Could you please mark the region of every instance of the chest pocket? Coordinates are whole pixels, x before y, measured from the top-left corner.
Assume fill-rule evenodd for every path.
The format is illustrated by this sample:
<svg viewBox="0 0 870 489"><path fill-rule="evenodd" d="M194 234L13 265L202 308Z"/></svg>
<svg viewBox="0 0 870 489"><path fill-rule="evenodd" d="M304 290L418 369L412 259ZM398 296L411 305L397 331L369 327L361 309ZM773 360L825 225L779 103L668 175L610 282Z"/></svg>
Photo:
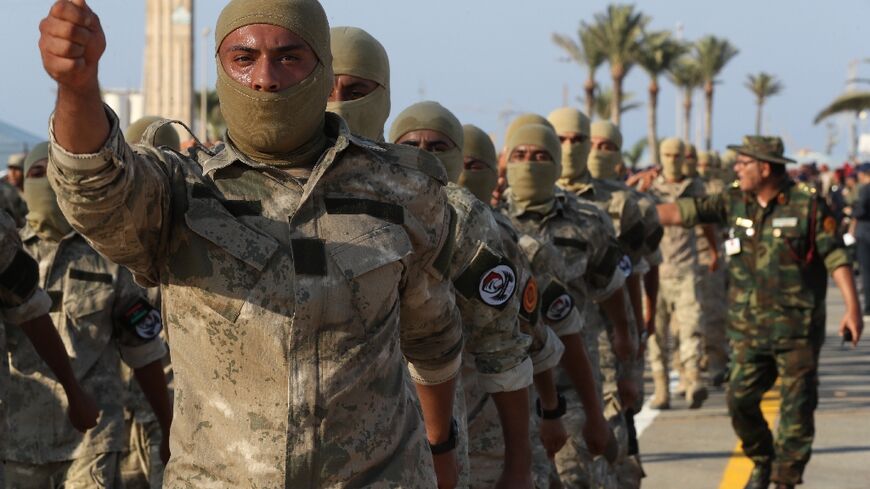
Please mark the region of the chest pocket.
<svg viewBox="0 0 870 489"><path fill-rule="evenodd" d="M237 320L243 307L260 279L264 269L279 246L277 241L248 227L240 222L215 199L191 199L185 217L185 221L193 236L173 254L170 266L173 281L185 286L202 303L231 323Z"/></svg>
<svg viewBox="0 0 870 489"><path fill-rule="evenodd" d="M794 226L773 229L774 250L778 281L776 288L780 296L780 301L783 306L793 308L811 308L814 302L813 295L807 284L806 275L809 271L806 265L805 261L810 245L804 227L806 223L801 220Z"/></svg>
<svg viewBox="0 0 870 489"><path fill-rule="evenodd" d="M72 365L78 377L82 378L87 371L97 362L112 339L114 328L113 310L114 306L114 276L106 271L91 271L78 268L74 264L67 271L64 288L62 309L66 317L66 328L59 328L60 335L66 346L72 360Z"/></svg>

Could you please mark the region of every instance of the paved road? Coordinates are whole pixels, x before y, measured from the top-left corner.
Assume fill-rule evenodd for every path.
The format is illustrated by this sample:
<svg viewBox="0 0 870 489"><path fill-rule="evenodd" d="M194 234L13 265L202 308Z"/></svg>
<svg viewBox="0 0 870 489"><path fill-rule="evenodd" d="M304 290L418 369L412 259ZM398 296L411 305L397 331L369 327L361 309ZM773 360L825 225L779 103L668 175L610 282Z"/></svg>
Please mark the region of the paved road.
<svg viewBox="0 0 870 489"><path fill-rule="evenodd" d="M830 288L828 296L827 341L821 355L821 380L819 408L816 413L817 431L813 457L806 471L804 487L814 489L870 489L870 341L865 341L858 349L842 348L836 332L843 313L842 300L836 288ZM742 489L752 465L740 452L737 439L731 428L722 390L715 391L702 409L690 412L680 400L672 401L672 410L657 412L646 409L639 417L640 441L647 478L644 482L644 489ZM771 392L762 406L768 409L771 422L775 422L777 401L775 393ZM651 385L649 381L647 387L649 396Z"/></svg>

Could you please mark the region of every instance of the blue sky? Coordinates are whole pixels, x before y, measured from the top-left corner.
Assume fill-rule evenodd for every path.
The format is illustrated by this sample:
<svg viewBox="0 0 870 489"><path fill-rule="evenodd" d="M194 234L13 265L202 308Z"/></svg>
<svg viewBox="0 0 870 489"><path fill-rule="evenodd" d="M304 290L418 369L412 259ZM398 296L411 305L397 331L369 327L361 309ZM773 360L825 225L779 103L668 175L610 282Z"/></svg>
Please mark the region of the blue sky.
<svg viewBox="0 0 870 489"><path fill-rule="evenodd" d="M435 99L454 111L463 122L475 123L500 137L506 122L499 115L507 111L530 111L546 113L562 104L564 87L568 85L572 100L581 93L585 72L576 65L559 61L563 53L549 40L552 32L575 33L580 20L591 20L594 13L605 9L607 0L542 0L535 2L519 0L444 0L424 3L413 0L322 0L332 25L354 25L364 28L380 39L390 53L392 69L393 116L419 99ZM653 29L683 27L683 38L694 39L709 33L727 38L742 51L726 68L717 87L714 116L714 146L722 148L754 130L754 98L743 85L746 75L763 70L775 74L786 84L784 93L768 101L765 119L766 132L783 135L789 154L801 148L823 150L828 129L811 123L815 114L844 89L850 60L870 57L867 46L870 3L865 0L839 0L827 3L810 0L735 0L727 2L706 0L651 0L637 2L638 7L653 18ZM2 0L4 14L0 20L0 35L6 47L5 66L0 81L0 119L42 136L54 101L54 85L42 69L37 46L39 22L53 2L49 0ZM108 47L101 66L101 81L105 88L136 88L141 87L145 0L93 0L89 3L100 16L107 33ZM665 137L675 132L676 90L664 81L660 104L659 133ZM645 136L646 114L644 106L623 116L623 131L629 144ZM196 32L214 23L225 0L196 0ZM629 73L626 89L645 103L648 77L637 67ZM831 119L843 128L833 154L838 160L847 153L847 137L844 120ZM213 39L208 38L209 86L214 84ZM601 85L610 85L606 67L597 74ZM857 74L870 79L870 65L862 63ZM697 94L695 117L702 116L703 99ZM197 55L203 52L201 39L197 39Z"/></svg>

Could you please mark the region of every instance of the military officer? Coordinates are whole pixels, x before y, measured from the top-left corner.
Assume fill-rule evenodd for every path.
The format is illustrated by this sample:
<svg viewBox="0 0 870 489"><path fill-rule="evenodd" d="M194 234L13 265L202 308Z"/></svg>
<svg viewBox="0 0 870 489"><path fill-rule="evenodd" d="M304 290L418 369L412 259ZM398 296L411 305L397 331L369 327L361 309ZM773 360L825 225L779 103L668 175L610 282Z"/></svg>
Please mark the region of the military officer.
<svg viewBox="0 0 870 489"><path fill-rule="evenodd" d="M725 246L729 258L729 338L733 349L727 399L733 426L743 445L743 451L756 463L747 489L767 488L772 480L778 489L792 488L799 483L810 456L814 430L813 414L818 402L818 356L825 334L825 298L827 287L826 274L831 274L844 297L846 312L840 327L840 334L850 333L854 345L860 340L863 324L850 263L835 221L823 200L808 187L794 183L786 174L786 164L794 161L784 157L783 141L776 137L746 136L742 145L728 147L737 152L735 167L739 181L725 193L660 205L659 212L663 224L691 226L701 223L716 223L729 227L729 239ZM770 431L759 408L762 396L780 378L782 400L776 437Z"/></svg>
<svg viewBox="0 0 870 489"><path fill-rule="evenodd" d="M375 483L412 488L452 487L456 484L455 424L451 419L455 377L461 363L462 329L448 274L450 214L443 195L446 176L437 158L415 149L376 143L352 135L341 119L324 111L333 83L328 20L317 0L233 0L223 9L215 29L219 100L227 123L226 144L211 151L196 146L188 157L165 148L130 147L118 130L117 117L101 103L96 68L105 43L98 17L80 0L58 2L42 25L41 51L46 70L58 83L58 100L53 118L50 177L69 220L102 254L131 269L143 286L159 285L172 342L176 413L172 429L172 456L164 476L164 487L197 486L203 480L220 487L254 486L349 487ZM423 410L426 431L406 385L405 358Z"/></svg>

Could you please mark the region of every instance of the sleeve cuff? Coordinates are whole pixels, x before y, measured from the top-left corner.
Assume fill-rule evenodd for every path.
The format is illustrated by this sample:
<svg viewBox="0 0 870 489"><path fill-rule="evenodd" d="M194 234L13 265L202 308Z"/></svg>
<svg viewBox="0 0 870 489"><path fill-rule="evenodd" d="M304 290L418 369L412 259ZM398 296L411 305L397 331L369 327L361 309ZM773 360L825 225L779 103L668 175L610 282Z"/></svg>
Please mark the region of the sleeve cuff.
<svg viewBox="0 0 870 489"><path fill-rule="evenodd" d="M532 361L526 358L522 363L507 371L496 374L479 374L479 384L487 393L512 392L526 388L532 384L533 376L533 368Z"/></svg>
<svg viewBox="0 0 870 489"><path fill-rule="evenodd" d="M2 309L4 318L8 323L17 325L34 319L49 313L52 303L47 293L42 289L38 287L27 301L15 307Z"/></svg>
<svg viewBox="0 0 870 489"><path fill-rule="evenodd" d="M645 258L650 267L654 267L659 266L663 263L663 256L660 249L657 249L655 252L648 255Z"/></svg>
<svg viewBox="0 0 870 489"><path fill-rule="evenodd" d="M533 376L558 366L564 352L565 347L554 331L550 328L546 326L547 338L544 347L530 357L533 365Z"/></svg>
<svg viewBox="0 0 870 489"><path fill-rule="evenodd" d="M594 302L597 303L609 297L621 287L625 284L626 278L625 274L617 267L607 287L596 292L593 298Z"/></svg>
<svg viewBox="0 0 870 489"><path fill-rule="evenodd" d="M120 346L122 360L132 369L138 369L158 360L162 360L166 355L168 351L165 342L159 337L140 345L136 346Z"/></svg>
<svg viewBox="0 0 870 489"><path fill-rule="evenodd" d="M448 381L454 378L459 372L462 362L461 353L451 360L445 365L437 369L433 369L415 366L413 363L408 362L408 368L410 376L415 383L428 386L431 385L437 385Z"/></svg>
<svg viewBox="0 0 870 489"><path fill-rule="evenodd" d="M827 255L824 260L828 273L833 273L833 271L842 266L851 266L851 261L845 249L841 248L837 248Z"/></svg>
<svg viewBox="0 0 870 489"><path fill-rule="evenodd" d="M575 304L575 306L566 318L558 322L551 325L551 327L557 336L562 337L580 333L583 331L585 323L584 316Z"/></svg>
<svg viewBox="0 0 870 489"><path fill-rule="evenodd" d="M76 172L98 170L115 160L115 155L121 154L120 147L125 142L120 133L118 118L110 108L103 105L110 124L109 136L101 149L97 153L83 154L74 154L63 148L56 140L54 130L54 113L50 119L49 129L50 145L50 161L64 170Z"/></svg>

